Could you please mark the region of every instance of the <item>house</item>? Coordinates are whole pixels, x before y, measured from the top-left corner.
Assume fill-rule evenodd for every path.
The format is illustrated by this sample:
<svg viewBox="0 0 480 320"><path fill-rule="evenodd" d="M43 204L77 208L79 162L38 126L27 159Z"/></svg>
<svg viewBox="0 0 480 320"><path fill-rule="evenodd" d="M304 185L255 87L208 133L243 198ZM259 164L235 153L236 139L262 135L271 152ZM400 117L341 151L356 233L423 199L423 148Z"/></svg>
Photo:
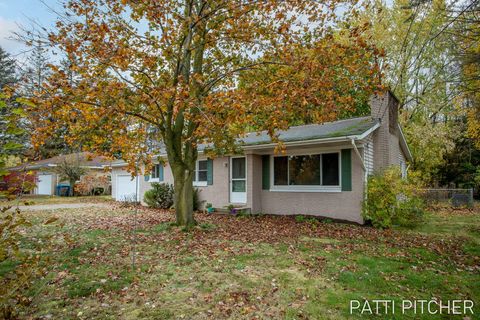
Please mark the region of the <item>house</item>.
<svg viewBox="0 0 480 320"><path fill-rule="evenodd" d="M25 163L8 169L10 173L6 180L11 176L19 175L23 172L33 172L35 187L32 193L38 195L52 195L56 194L56 187L61 184L68 185L68 181L62 180L58 173L54 172L56 167L67 159L71 159L78 162L86 171L85 175L80 180L90 183L91 180L95 180L93 187L103 188L108 193L111 187L110 182L110 174L104 170L110 165L110 161L103 157L94 155L87 152L82 152L67 155L61 155L42 160Z"/></svg>
<svg viewBox="0 0 480 320"><path fill-rule="evenodd" d="M243 153L234 155L208 159L200 147L195 173L194 184L200 191L199 198L218 208L231 204L244 206L251 209L252 213L312 215L362 223L361 210L368 175L392 165L399 165L404 176L407 172L407 164L412 158L404 136L398 122L398 101L389 91L371 98L371 115L321 124L315 124L292 127L285 131L280 132L280 138L286 145L286 154L274 154L275 145L265 132L248 134L241 142ZM150 175L133 178L125 169L125 163L120 161L112 164L112 196L119 201L137 195L138 200L143 199L144 192L150 189L152 182L173 183L173 177L169 163L155 165Z"/></svg>

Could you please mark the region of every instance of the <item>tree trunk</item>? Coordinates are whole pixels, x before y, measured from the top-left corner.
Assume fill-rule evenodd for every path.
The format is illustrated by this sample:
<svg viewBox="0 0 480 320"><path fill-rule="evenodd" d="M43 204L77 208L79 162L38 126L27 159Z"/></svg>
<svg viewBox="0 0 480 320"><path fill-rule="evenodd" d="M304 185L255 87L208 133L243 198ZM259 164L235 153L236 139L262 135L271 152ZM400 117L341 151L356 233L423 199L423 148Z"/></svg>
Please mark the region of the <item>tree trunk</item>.
<svg viewBox="0 0 480 320"><path fill-rule="evenodd" d="M171 165L174 177L174 189L175 193L174 198L174 203L176 214L176 221L178 225L186 226L189 227L195 225L196 223L193 216L193 177L194 171L186 168L182 165L176 165L172 163Z"/></svg>
<svg viewBox="0 0 480 320"><path fill-rule="evenodd" d="M70 180L69 183L70 185L69 196L73 196L74 194L74 189L75 181L77 180Z"/></svg>

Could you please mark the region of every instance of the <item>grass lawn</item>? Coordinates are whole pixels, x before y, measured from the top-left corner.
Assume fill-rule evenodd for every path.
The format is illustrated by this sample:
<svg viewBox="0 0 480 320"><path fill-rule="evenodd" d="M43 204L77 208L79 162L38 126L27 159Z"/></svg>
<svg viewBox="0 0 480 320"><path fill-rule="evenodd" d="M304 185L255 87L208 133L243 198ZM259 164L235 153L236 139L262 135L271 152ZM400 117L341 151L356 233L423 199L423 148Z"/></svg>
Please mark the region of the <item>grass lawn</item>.
<svg viewBox="0 0 480 320"><path fill-rule="evenodd" d="M23 195L18 201L17 199L8 201L5 199L0 199L0 207L5 206L13 206L17 204L22 205L39 205L50 204L71 203L94 202L103 202L114 201L110 195L92 196L85 196L63 197L58 196L36 195Z"/></svg>
<svg viewBox="0 0 480 320"><path fill-rule="evenodd" d="M429 214L425 223L414 230L394 230L382 231L367 227L277 216L239 217L197 214L198 227L188 233L173 226L174 216L171 212L142 209L135 215L133 209L119 208L112 210L100 208L88 208L26 213L34 224L33 230L23 236L22 245L26 246L53 234L53 249L48 253L50 274L44 279L38 280L29 294L33 300L24 310L24 318L81 319L314 319L386 318L381 316L349 315L349 301L368 299L471 299L476 303L472 320L480 315L480 212L440 210ZM446 315L420 315L395 313L387 319L448 319ZM54 215L60 219L49 226L40 223ZM136 251L135 268L132 268L132 250ZM5 271L9 266L0 266L0 272ZM136 223L137 233L132 232Z"/></svg>

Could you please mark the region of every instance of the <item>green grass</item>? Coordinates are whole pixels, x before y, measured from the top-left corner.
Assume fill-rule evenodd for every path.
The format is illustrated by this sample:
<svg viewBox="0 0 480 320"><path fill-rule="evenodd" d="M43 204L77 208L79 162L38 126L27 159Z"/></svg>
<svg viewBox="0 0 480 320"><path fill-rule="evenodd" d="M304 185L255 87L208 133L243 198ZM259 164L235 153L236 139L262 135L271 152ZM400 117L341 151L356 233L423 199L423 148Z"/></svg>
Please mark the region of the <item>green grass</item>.
<svg viewBox="0 0 480 320"><path fill-rule="evenodd" d="M33 303L23 309L23 317L40 318L48 314L53 318L124 319L226 319L250 319L256 317L266 319L377 319L383 317L350 315L348 307L350 300L377 299L451 299L473 299L476 303L476 313L480 312L480 284L477 267L480 261L480 214L429 214L424 224L412 230L403 229L393 230L397 237L390 241L388 233L370 237L360 235L368 229L333 223L314 223L307 219L292 218L290 228L306 227L318 231L338 228L346 233L344 237L310 234L267 243L226 237L223 229L231 223L244 223L263 217L249 217L199 221L199 225L191 231L183 232L170 221L161 220L154 212L147 218L138 213L138 228L135 233L135 269L132 265L133 251L131 213L128 209L118 209L114 212L102 208L88 211L77 209L58 211L59 223L46 227L40 224L53 213L47 212L28 213L36 224L22 242L23 247L34 247L33 241L54 235L55 245L48 254L50 272L47 278L39 280L31 297ZM458 243L460 252L455 255L436 251L438 241L446 246ZM414 319L447 319L445 316L418 315ZM7 272L15 266L2 263L0 272ZM397 314L387 318L392 319L414 318L412 314L404 316ZM253 235L265 227L260 223L251 231ZM70 242L62 240L65 234L69 234ZM414 245L409 244L419 239L424 242Z"/></svg>

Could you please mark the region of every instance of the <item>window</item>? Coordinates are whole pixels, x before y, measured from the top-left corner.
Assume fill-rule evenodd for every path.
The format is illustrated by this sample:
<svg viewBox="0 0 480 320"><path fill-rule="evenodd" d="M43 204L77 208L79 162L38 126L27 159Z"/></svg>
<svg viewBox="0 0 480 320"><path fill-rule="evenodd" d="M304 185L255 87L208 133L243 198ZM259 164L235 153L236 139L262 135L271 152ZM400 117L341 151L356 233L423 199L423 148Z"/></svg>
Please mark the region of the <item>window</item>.
<svg viewBox="0 0 480 320"><path fill-rule="evenodd" d="M339 185L339 153L331 153L327 154L322 154L322 185L337 186Z"/></svg>
<svg viewBox="0 0 480 320"><path fill-rule="evenodd" d="M194 174L194 184L198 186L206 186L208 178L207 179L208 173L207 175L208 171L207 160L199 160L196 162L196 166Z"/></svg>
<svg viewBox="0 0 480 320"><path fill-rule="evenodd" d="M289 157L288 161L289 181L289 185L320 185L320 155L303 155L299 156L293 156Z"/></svg>
<svg viewBox="0 0 480 320"><path fill-rule="evenodd" d="M320 189L332 190L332 187L340 187L340 158L339 153L330 153L306 155L278 156L273 158L273 183L274 189L283 190L281 189L290 190L322 190Z"/></svg>
<svg viewBox="0 0 480 320"><path fill-rule="evenodd" d="M159 181L160 181L161 176L160 172L163 168L159 167L163 165L157 164L152 167L151 176L152 180L155 179Z"/></svg>

